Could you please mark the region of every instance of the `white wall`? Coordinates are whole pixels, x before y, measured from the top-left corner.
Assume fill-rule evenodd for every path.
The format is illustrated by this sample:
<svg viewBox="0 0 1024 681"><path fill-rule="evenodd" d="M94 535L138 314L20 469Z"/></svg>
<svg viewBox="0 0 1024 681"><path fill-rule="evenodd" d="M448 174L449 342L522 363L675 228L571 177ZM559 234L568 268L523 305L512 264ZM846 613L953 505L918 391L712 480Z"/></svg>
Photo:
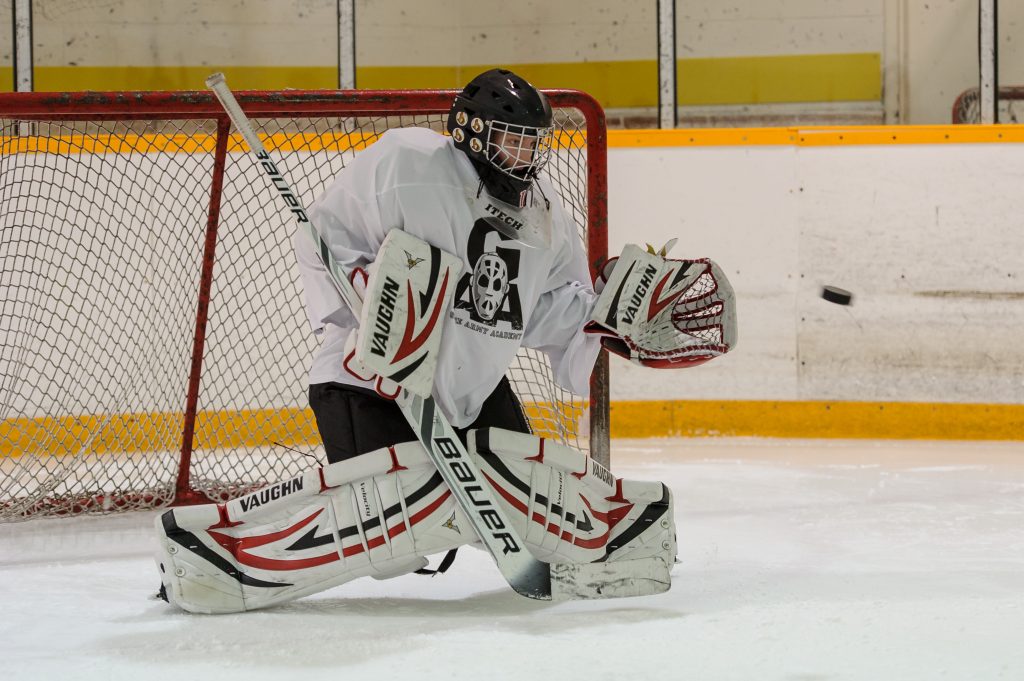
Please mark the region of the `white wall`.
<svg viewBox="0 0 1024 681"><path fill-rule="evenodd" d="M161 65L224 64L332 64L336 59L336 0L236 0L210 3L197 0L99 0L71 3L61 0L34 0L39 63L97 65L128 63ZM593 0L552 3L540 0L510 3L503 0L361 0L356 2L359 57L370 66L395 66L656 59L656 1ZM848 52L879 52L882 48L882 0L737 0L726 4L712 0L678 0L679 58ZM8 22L10 0L0 1L0 22Z"/></svg>
<svg viewBox="0 0 1024 681"><path fill-rule="evenodd" d="M618 0L600 0L551 2L547 0L520 0L514 3L503 0L429 0L413 3L400 0L358 1L356 10L358 59L365 65L384 66L466 65L504 63L530 63L652 59L657 58L656 3L652 0L622 2Z"/></svg>
<svg viewBox="0 0 1024 681"><path fill-rule="evenodd" d="M103 66L122 65L139 66L264 65L269 66L337 64L337 0L293 0L286 2L263 0L238 0L215 2L168 0L97 0L69 3L62 0L33 0L35 63L41 66Z"/></svg>
<svg viewBox="0 0 1024 681"><path fill-rule="evenodd" d="M8 67L12 65L13 61L12 46L13 46L12 7L13 0L0 0L0 67Z"/></svg>
<svg viewBox="0 0 1024 681"><path fill-rule="evenodd" d="M733 0L678 0L679 58L705 58L836 53L883 52L886 76L887 100L899 96L900 123L949 123L952 102L962 90L977 84L977 0ZM144 67L218 66L333 67L337 59L336 0L234 0L225 3L194 0L34 0L36 64L42 68L139 66ZM356 2L358 31L357 52L360 66L452 66L497 63L573 63L654 60L656 55L655 0L631 1L603 0L550 3L538 0L510 3L503 0L360 0ZM1000 2L1000 81L1005 85L1024 84L1024 2ZM0 68L11 65L11 0L0 0ZM895 117L895 103L888 110Z"/></svg>
<svg viewBox="0 0 1024 681"><path fill-rule="evenodd" d="M815 54L854 52L882 52L884 39L884 0L751 0L725 3L714 0L677 0L678 57L725 57Z"/></svg>
<svg viewBox="0 0 1024 681"><path fill-rule="evenodd" d="M674 253L678 257L712 257L724 267L737 291L740 337L737 352L698 368L655 375L619 361L613 366L612 399L823 399L946 402L1023 402L1024 394L1024 232L1021 228L1019 188L1024 180L1024 158L1018 145L981 144L929 146L617 148L610 153L610 210L612 251L618 251L628 235L657 244L681 236ZM834 284L855 292L854 306L843 308L817 297L822 284Z"/></svg>

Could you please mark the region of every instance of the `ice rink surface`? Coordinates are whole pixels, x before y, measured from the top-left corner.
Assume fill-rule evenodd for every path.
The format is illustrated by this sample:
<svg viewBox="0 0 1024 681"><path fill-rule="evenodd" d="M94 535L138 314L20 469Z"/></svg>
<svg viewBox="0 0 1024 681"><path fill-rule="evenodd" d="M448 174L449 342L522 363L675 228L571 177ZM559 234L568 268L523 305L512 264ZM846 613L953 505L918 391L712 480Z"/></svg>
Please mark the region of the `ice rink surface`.
<svg viewBox="0 0 1024 681"><path fill-rule="evenodd" d="M151 553L153 512L0 525L0 677L7 679L297 679L503 679L840 681L1024 679L1024 443L824 441L704 439L613 441L613 471L620 477L664 480L675 494L680 553L670 593L635 599L544 604L513 595L483 552L463 548L448 574L433 578L412 575L384 582L365 578L273 610L236 615L195 616L150 599L159 584Z"/></svg>

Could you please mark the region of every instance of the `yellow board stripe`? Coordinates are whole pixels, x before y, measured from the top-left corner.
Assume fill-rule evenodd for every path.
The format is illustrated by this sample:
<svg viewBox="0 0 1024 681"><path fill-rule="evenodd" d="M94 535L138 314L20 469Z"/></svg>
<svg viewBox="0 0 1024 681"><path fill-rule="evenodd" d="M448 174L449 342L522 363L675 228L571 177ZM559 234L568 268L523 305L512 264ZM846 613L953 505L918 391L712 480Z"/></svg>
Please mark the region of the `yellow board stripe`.
<svg viewBox="0 0 1024 681"><path fill-rule="evenodd" d="M678 59L679 105L702 105L854 101L880 101L882 84L881 56L876 52ZM485 64L450 66L357 66L356 83L362 89L458 89L480 72L498 66L509 67L539 87L580 89L590 93L607 108L656 107L658 88L657 63L654 59L557 63ZM335 66L40 66L35 67L34 80L36 91L123 90L183 90L204 89L204 79L214 71L223 71L235 89L336 89L339 73ZM13 84L9 69L0 69L0 88L9 92Z"/></svg>
<svg viewBox="0 0 1024 681"><path fill-rule="evenodd" d="M1024 405L925 403L795 401L618 401L611 403L612 438L739 436L798 438L979 440L1024 440ZM15 457L25 454L69 455L85 448L91 455L117 452L178 451L183 418L179 412L104 416L19 418L0 421L0 456ZM197 416L195 449L216 449L246 446L311 446L319 443L314 417L308 409L291 408L229 412L202 412ZM544 408L530 404L530 416L536 418Z"/></svg>
<svg viewBox="0 0 1024 681"><path fill-rule="evenodd" d="M108 134L43 136L0 137L0 153L43 153L66 154L89 153L162 153L209 154L215 151L216 135L206 133L166 135L156 134ZM270 135L258 135L270 150L285 152L300 151L360 151L375 142L380 136L376 133L340 133L336 134L306 133L277 133ZM248 147L241 135L231 134L228 140L228 151L248 152Z"/></svg>
<svg viewBox="0 0 1024 681"><path fill-rule="evenodd" d="M745 436L795 438L989 440L1024 440L1024 405L886 402L774 401L688 401L631 401L613 402L611 406L612 437L631 438L678 436Z"/></svg>
<svg viewBox="0 0 1024 681"><path fill-rule="evenodd" d="M118 135L112 134L33 136L0 136L0 154L25 153L49 153L66 155L84 153L165 153L206 154L215 152L216 136L206 133L166 135L125 133ZM259 134L260 139L269 150L281 152L306 151L358 152L375 143L382 133L367 132L363 133L291 133ZM585 131L555 133L552 143L553 149L575 149L584 146L586 141ZM227 151L248 152L248 146L240 134L230 134L227 145Z"/></svg>
<svg viewBox="0 0 1024 681"><path fill-rule="evenodd" d="M721 146L786 146L807 147L883 145L1011 143L1024 143L1024 125L931 125L927 126L872 126L781 128L730 128L651 130L608 130L608 147L613 148L694 147ZM44 153L65 154L88 153L212 153L215 147L215 136L198 132L194 135L124 134L0 137L0 153ZM358 151L374 143L379 136L372 133L323 134L313 133L278 133L260 136L268 148L281 152L304 151ZM585 131L558 134L554 142L554 148L578 148L585 144ZM229 151L246 151L247 147L239 135L233 133L228 143Z"/></svg>
<svg viewBox="0 0 1024 681"><path fill-rule="evenodd" d="M1024 125L921 125L917 126L828 126L776 128L735 128L648 130L608 130L608 147L683 147L706 146L785 146L808 147L877 145L940 144L1009 143L1024 143Z"/></svg>
<svg viewBox="0 0 1024 681"><path fill-rule="evenodd" d="M0 456L15 457L28 454L74 455L85 449L90 455L117 452L174 451L180 450L183 412L51 417L17 418L0 421ZM195 422L194 449L220 449L241 447L282 445L289 446L316 445L320 442L314 416L307 407L255 410L199 412ZM548 404L526 404L525 408L537 435L549 437L558 435L552 429L555 421L571 431L583 413L583 404L563 407L555 414Z"/></svg>
<svg viewBox="0 0 1024 681"><path fill-rule="evenodd" d="M0 456L16 456L27 454L74 455L85 449L91 454L119 452L176 451L180 449L183 420L183 413L138 413L128 414L25 418L10 419L0 422ZM313 414L307 409L268 409L198 413L196 421L194 443L196 449L236 447L245 444L256 446L316 444L319 440Z"/></svg>

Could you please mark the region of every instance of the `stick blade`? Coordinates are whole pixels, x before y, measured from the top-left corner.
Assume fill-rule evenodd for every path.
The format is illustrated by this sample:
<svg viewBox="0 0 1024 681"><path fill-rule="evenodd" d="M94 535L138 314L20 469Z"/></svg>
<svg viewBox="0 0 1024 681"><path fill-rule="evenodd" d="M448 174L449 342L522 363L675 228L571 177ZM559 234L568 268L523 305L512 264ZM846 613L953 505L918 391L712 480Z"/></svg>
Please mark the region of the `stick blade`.
<svg viewBox="0 0 1024 681"><path fill-rule="evenodd" d="M605 562L578 564L551 564L551 578L552 600L584 600L642 596L663 593L669 590L671 583L671 566L661 559L654 558L609 563Z"/></svg>
<svg viewBox="0 0 1024 681"><path fill-rule="evenodd" d="M537 600L552 600L552 565L534 559L515 574L505 574L506 579L514 591L523 596ZM503 566L499 562L499 569Z"/></svg>

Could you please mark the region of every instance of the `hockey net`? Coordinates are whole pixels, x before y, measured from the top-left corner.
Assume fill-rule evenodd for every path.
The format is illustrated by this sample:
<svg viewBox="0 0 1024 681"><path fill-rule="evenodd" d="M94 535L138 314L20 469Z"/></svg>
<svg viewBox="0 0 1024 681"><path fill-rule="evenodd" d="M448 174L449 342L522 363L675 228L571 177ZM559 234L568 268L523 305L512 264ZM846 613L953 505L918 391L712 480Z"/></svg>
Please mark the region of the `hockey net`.
<svg viewBox="0 0 1024 681"><path fill-rule="evenodd" d="M0 94L0 509L0 520L148 508L230 498L325 462L306 394L306 371L318 340L308 330L292 246L293 224L212 96L206 92ZM441 131L453 92L282 92L239 93L239 100L302 201L309 206L347 162L389 128L421 125ZM587 246L592 268L606 253L604 116L589 96L569 91L548 92L556 111L556 150L546 171ZM537 433L584 450L607 463L608 410L605 360L598 363L587 404L556 387L544 355L524 350L508 373Z"/></svg>
<svg viewBox="0 0 1024 681"><path fill-rule="evenodd" d="M999 87L996 105L996 113L999 123L1008 124L1016 124L1024 122L1024 87L1018 86ZM952 111L952 123L957 124L976 124L981 122L981 105L979 88L975 87L963 91L955 100Z"/></svg>

